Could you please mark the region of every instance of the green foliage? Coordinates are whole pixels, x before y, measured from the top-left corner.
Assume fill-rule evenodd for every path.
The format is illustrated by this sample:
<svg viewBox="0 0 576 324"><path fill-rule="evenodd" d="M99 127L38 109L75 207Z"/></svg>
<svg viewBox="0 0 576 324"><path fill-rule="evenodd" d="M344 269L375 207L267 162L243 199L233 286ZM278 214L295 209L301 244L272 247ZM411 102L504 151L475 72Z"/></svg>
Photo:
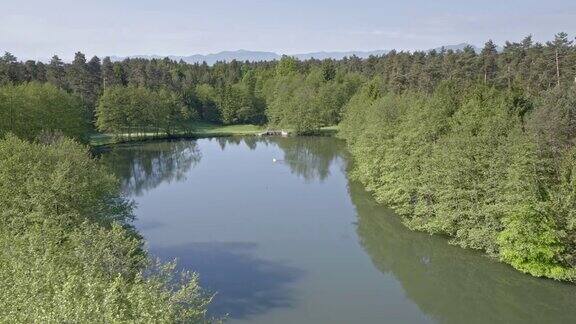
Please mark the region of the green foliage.
<svg viewBox="0 0 576 324"><path fill-rule="evenodd" d="M221 113L222 123L227 124L257 124L262 123L264 106L262 99L257 97L254 88L254 80L246 79L243 82L222 88L219 108Z"/></svg>
<svg viewBox="0 0 576 324"><path fill-rule="evenodd" d="M308 86L302 86L307 83L302 76L297 74L282 76L272 81L274 89L268 100L267 114L269 124L273 127L292 128L299 133L309 132L322 126L322 122L320 118L320 113L317 109L318 107L312 104L314 93L312 88Z"/></svg>
<svg viewBox="0 0 576 324"><path fill-rule="evenodd" d="M517 269L535 276L543 276L558 279L573 279L576 274L573 269L568 269L562 264L558 258L564 251L564 247L562 243L560 234L555 225L553 219L546 215L546 210L537 210L531 205L522 206L503 219L504 230L501 231L498 236L498 242L500 249L500 258L505 262L509 263ZM540 209L545 209L543 205Z"/></svg>
<svg viewBox="0 0 576 324"><path fill-rule="evenodd" d="M199 104L199 112L202 119L203 120L214 122L221 120L220 113L217 106L216 92L213 87L208 84L198 84L195 89L195 94Z"/></svg>
<svg viewBox="0 0 576 324"><path fill-rule="evenodd" d="M298 65L297 64L298 62L296 58L284 55L278 63L276 67L276 75L281 77L283 76L287 76L294 73L297 73L298 69Z"/></svg>
<svg viewBox="0 0 576 324"><path fill-rule="evenodd" d="M87 58L82 52L77 52L72 63L64 63L55 55L48 64L32 61L20 62L13 54L5 53L0 59L0 84L19 84L32 81L48 82L79 97L90 119L94 118L94 110L104 89L119 86L144 87L155 91L166 89L177 94L188 109L197 113L200 120L227 124L248 123L265 124L267 118L278 119L276 115L272 116L265 111L272 105L271 100L279 90L277 84L287 77L299 76L306 80L310 76L327 84L326 89L315 84L301 85L312 89L298 91L301 97L294 101L309 101L307 96L315 97L320 87L326 92L345 97L352 95L347 87L341 88L342 79L358 74L367 79L379 77L380 88L398 94L408 91L431 93L445 81L452 81L459 85L473 85L479 82L503 90L521 89L526 96L539 96L541 92L553 88L564 89L573 85L576 74L576 46L567 33L557 33L553 40L543 44L534 42L530 35L518 42L506 42L500 52L494 42L488 40L479 54L470 45L456 51L452 50L403 52L391 51L383 55L361 59L354 56L336 60L329 59L321 60L312 59L300 61L293 57L283 56L279 61L249 62L219 62L211 66L207 64L189 64L168 59L154 59L132 58L114 63L108 56L101 61L98 57ZM316 108L313 102L306 108L301 108L296 113L304 112L302 126L294 125L306 132L311 131L320 124L333 124L339 121L340 98L323 98L320 105L330 106L332 111L326 111L327 107ZM295 124L291 121L284 124Z"/></svg>
<svg viewBox="0 0 576 324"><path fill-rule="evenodd" d="M77 52L73 61L69 68L66 72L67 82L72 92L81 98L91 118L93 117L94 110L97 101L101 93L101 74L100 59L94 56L88 63L85 56L82 52Z"/></svg>
<svg viewBox="0 0 576 324"><path fill-rule="evenodd" d="M330 81L334 79L336 75L336 69L334 64L332 60L324 60L322 64L322 74L325 81Z"/></svg>
<svg viewBox="0 0 576 324"><path fill-rule="evenodd" d="M541 150L547 151L547 153L557 156L573 145L576 134L576 86L568 89L556 88L548 90L538 97L537 106L532 117L528 122L529 129L535 133Z"/></svg>
<svg viewBox="0 0 576 324"><path fill-rule="evenodd" d="M378 201L394 207L409 228L450 236L453 244L485 251L522 271L535 275L564 280L576 280L574 228L574 182L572 174L574 160L566 148L571 147L573 114L567 112L572 105L568 99L564 99L533 109L530 100L517 91L503 91L483 85L464 86L449 82L441 85L430 95L406 92L399 95L374 91L379 80L374 80L363 87L348 103L340 129L340 136L346 138L355 160L354 177L364 183ZM540 125L549 125L546 116L555 115L565 121L557 124L558 129ZM562 98L571 98L571 94L564 92Z"/></svg>
<svg viewBox="0 0 576 324"><path fill-rule="evenodd" d="M157 133L162 132L168 135L172 135L177 131L187 131L191 121L196 119L196 112L183 105L181 98L175 93L162 89L156 91L141 87L132 87L114 86L106 89L100 99L97 111L97 126L100 131L113 133L121 136L127 134Z"/></svg>
<svg viewBox="0 0 576 324"><path fill-rule="evenodd" d="M156 91L165 89L176 94L186 108L202 121L229 124L264 124L271 120L270 126L292 128L304 133L313 132L320 125L334 125L340 121L343 106L365 80L378 78L376 87L371 90L376 97L381 90L398 94L406 92L433 93L443 82L451 81L460 86L471 86L479 82L502 90L519 90L526 97L536 96L553 88L560 92L575 84L576 47L567 33L557 33L553 40L544 44L534 42L530 36L518 42L506 42L501 52L493 41L488 41L479 54L470 45L458 51L449 50L405 52L391 51L383 55L361 59L354 56L336 60L330 59L320 60L312 59L300 61L293 57L283 56L279 61L249 62L218 62L212 66L205 64L191 64L164 59L130 58L120 62L113 62L108 56L102 60L96 56L89 59L81 52L77 52L72 63L64 63L55 55L49 64L32 61L20 62L13 54L5 53L0 59L0 84L20 84L31 81L48 82L79 97L90 119L94 119L95 108L104 89L121 86L140 87ZM308 80L292 90L279 84L297 78ZM288 97L284 91L299 97L281 107L276 99ZM145 129L133 132L155 132L155 130ZM279 113L294 108L294 112ZM166 121L152 121L156 124ZM154 128L163 128L155 124Z"/></svg>
<svg viewBox="0 0 576 324"><path fill-rule="evenodd" d="M331 80L326 80L323 71L319 69L315 69L306 76L294 73L286 75L282 75L268 81L268 90L266 115L271 126L290 129L300 134L311 133L325 126L335 125L340 121L343 107L361 84L362 78L354 74L340 75Z"/></svg>
<svg viewBox="0 0 576 324"><path fill-rule="evenodd" d="M87 149L68 139L59 139L50 144L32 144L10 136L0 142L0 322L192 322L197 323L205 321L206 306L209 301L198 285L196 276L184 273L180 275L173 270L173 265L163 265L152 262L142 247L143 241L130 225L131 205L119 193L116 179L94 160L90 158Z"/></svg>
<svg viewBox="0 0 576 324"><path fill-rule="evenodd" d="M16 85L7 85L0 87L0 137L10 132L22 138L33 140L45 132L60 132L66 135L83 141L87 139L88 124L86 120L86 116L81 103L77 98L50 84L42 84L33 82Z"/></svg>

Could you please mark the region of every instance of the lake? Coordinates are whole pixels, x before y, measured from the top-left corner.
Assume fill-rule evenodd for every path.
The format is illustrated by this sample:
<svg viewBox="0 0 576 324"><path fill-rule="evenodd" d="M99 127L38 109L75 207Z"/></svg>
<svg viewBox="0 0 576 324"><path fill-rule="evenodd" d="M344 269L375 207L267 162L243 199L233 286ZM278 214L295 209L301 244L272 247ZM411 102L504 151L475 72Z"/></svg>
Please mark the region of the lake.
<svg viewBox="0 0 576 324"><path fill-rule="evenodd" d="M155 142L116 146L102 151L102 160L109 165L121 180L123 189L137 204L135 225L143 235L152 254L166 261L178 258L178 267L199 272L203 287L216 294L209 311L216 316L228 315L229 323L567 323L576 321L576 286L531 277L522 274L477 252L451 246L445 238L409 231L392 211L376 203L360 184L352 181L347 176L350 160L343 142L331 137L304 137L282 138L233 137L183 141Z"/></svg>

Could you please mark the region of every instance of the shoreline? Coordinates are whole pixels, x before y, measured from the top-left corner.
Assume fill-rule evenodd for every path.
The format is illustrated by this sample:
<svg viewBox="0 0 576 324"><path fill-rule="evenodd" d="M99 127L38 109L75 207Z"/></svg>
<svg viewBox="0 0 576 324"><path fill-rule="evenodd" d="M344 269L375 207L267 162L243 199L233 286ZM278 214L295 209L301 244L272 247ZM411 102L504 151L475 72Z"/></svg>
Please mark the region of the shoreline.
<svg viewBox="0 0 576 324"><path fill-rule="evenodd" d="M89 146L93 148L100 148L120 144L135 143L151 141L167 140L213 138L222 137L249 136L276 136L274 135L260 135L266 128L254 125L229 125L225 126L215 125L210 125L200 128L189 133L185 133L169 135L165 134L147 134L136 136L125 136L121 137L111 134L104 134L98 133L90 135ZM337 126L328 126L320 129L310 134L299 135L295 135L292 131L288 131L289 136L334 136L338 130Z"/></svg>

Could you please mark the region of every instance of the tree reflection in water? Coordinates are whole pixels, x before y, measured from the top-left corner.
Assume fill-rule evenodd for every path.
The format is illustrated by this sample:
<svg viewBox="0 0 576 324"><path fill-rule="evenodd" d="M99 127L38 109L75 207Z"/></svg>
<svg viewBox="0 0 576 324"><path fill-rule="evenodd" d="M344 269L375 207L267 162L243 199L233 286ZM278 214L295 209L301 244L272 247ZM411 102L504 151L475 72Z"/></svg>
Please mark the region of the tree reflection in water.
<svg viewBox="0 0 576 324"><path fill-rule="evenodd" d="M140 196L147 191L152 189L165 182L179 181L185 179L187 172L200 161L201 155L198 149L195 141L183 140L182 141L154 142L116 146L107 150L101 159L103 163L110 166L120 180L125 193L130 196Z"/></svg>
<svg viewBox="0 0 576 324"><path fill-rule="evenodd" d="M309 181L317 180L322 181L326 179L330 174L330 168L337 158L342 158L345 153L345 143L332 137L259 137L250 136L252 137L226 137L216 138L223 151L227 145L246 145L250 150L254 150L258 145L275 145L282 150L283 154L281 162L287 165L292 173Z"/></svg>
<svg viewBox="0 0 576 324"><path fill-rule="evenodd" d="M530 277L472 251L450 246L444 238L410 231L402 225L397 215L375 202L360 184L350 181L348 185L350 198L356 209L358 239L374 265L381 272L393 276L402 286L407 298L417 304L421 311L433 319L445 323L526 323L573 322L576 317L576 289L571 285ZM193 243L153 251L158 255L168 257L181 257L181 267L201 271L208 285L222 295L215 307L220 311L229 312L241 317L262 313L271 308L291 306L294 300L288 287L302 275L294 268L252 257L253 245L209 243ZM102 160L113 167L129 195L141 195L164 182L181 181L200 160L201 156L195 141L175 141L171 142L156 142L115 147L102 156ZM282 150L282 161L292 173L308 181L322 181L330 176L331 165L346 167L347 156L343 142L333 138L311 137L283 138L234 137L211 139L221 147L246 145L251 151L264 144ZM233 275L227 271L230 267L242 270Z"/></svg>
<svg viewBox="0 0 576 324"><path fill-rule="evenodd" d="M491 260L479 253L449 245L444 238L408 230L401 223L399 217L389 210L377 204L363 188L361 184L350 182L349 187L350 196L357 210L358 220L357 230L360 241L376 266L381 272L393 275L402 285L408 298L415 302L422 311L441 323L564 323L573 322L576 317L576 291L573 286L549 280L534 278L520 273L503 264Z"/></svg>
<svg viewBox="0 0 576 324"><path fill-rule="evenodd" d="M335 159L342 157L344 150L344 142L330 137L305 137L289 138L275 137L270 140L284 151L284 161L290 168L291 172L303 178L307 181L317 180L324 181L330 174L330 167L333 163Z"/></svg>

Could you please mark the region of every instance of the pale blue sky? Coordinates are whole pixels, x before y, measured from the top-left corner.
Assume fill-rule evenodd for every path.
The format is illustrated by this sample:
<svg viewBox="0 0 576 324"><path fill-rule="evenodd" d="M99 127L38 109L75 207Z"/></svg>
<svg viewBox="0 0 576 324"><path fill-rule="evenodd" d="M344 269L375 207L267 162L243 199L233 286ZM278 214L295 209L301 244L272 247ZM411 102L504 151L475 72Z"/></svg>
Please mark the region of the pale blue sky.
<svg viewBox="0 0 576 324"><path fill-rule="evenodd" d="M242 49L272 51L283 54L291 54L317 51L393 49L414 50L466 42L481 46L489 38L501 44L506 40L518 40L532 33L536 40L550 40L557 31L567 31L572 37L576 36L576 0L485 0L481 1L449 0L403 0L395 1L355 0L307 1L303 0L263 1L254 0L234 1L210 0L206 1L176 0L105 0L93 1L71 0L6 0L0 7L0 51L9 51L21 58L44 58L56 54L69 59L78 49L90 55L130 55L137 54L184 55Z"/></svg>

